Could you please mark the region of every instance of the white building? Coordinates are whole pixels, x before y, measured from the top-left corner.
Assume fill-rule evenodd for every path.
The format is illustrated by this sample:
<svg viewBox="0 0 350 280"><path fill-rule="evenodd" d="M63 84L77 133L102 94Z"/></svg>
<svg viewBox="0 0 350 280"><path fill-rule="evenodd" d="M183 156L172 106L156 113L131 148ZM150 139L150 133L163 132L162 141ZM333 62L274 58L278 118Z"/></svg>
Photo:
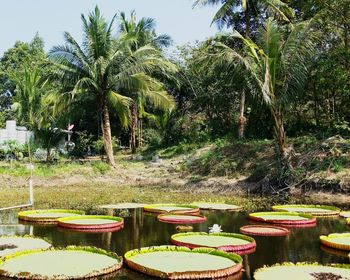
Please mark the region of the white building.
<svg viewBox="0 0 350 280"><path fill-rule="evenodd" d="M22 145L28 142L32 139L34 138L34 133L30 131L28 131L26 127L16 125L16 121L12 120L8 120L7 122L6 120L6 128L4 129L0 129L0 145L4 142L10 140L16 140Z"/></svg>

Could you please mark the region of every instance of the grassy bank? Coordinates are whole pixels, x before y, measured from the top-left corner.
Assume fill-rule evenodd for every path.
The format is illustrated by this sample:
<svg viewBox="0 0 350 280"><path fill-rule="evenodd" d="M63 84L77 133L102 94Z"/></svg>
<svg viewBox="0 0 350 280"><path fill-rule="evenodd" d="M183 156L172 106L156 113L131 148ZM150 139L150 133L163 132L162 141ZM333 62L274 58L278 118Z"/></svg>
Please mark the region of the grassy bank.
<svg viewBox="0 0 350 280"><path fill-rule="evenodd" d="M176 189L165 186L120 186L96 183L79 185L78 184L67 187L57 186L42 186L34 188L35 208L56 208L81 209L90 212L95 212L99 205L124 202L155 203L191 203L195 201L207 201L229 203L243 206L246 211L261 210L267 209L277 201L273 198L247 197L241 197L229 192L223 194L206 191L201 192L194 190ZM0 206L8 206L22 204L28 202L28 188L0 188Z"/></svg>
<svg viewBox="0 0 350 280"><path fill-rule="evenodd" d="M295 157L294 166L303 184L292 190L288 200L279 201L274 197L266 197L252 196L252 192L259 193L259 182L274 170L276 162L273 151L274 147L273 142L268 140L242 142L238 141L222 140L204 144L183 144L165 149L146 150L136 156L126 152L121 152L116 155L117 169L112 169L105 163L96 158L92 160L70 160L64 159L54 164L50 164L35 162L33 173L36 207L41 208L67 208L92 210L101 204L135 201L144 203L169 202L189 203L198 200L225 202L244 206L247 211L265 210L275 203L288 202L325 203L333 205L345 206L350 204L349 192L350 188L350 141L337 137L324 140L318 140L312 137L304 137L289 140L294 145ZM28 199L27 187L29 174L28 163L24 162L0 162L0 207L26 203ZM155 154L161 158L154 160Z"/></svg>

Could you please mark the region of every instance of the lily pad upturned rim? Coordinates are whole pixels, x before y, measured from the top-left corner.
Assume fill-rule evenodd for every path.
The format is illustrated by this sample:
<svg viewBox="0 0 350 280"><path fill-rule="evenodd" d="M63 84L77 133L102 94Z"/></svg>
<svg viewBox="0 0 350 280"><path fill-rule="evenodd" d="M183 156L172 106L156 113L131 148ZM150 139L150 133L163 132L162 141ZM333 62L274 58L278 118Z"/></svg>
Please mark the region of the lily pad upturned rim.
<svg viewBox="0 0 350 280"><path fill-rule="evenodd" d="M110 216L102 215L85 215L81 216L75 216L62 218L58 219L58 226L60 227L72 229L85 230L111 229L112 228L120 228L124 226L124 219L119 217ZM114 222L110 222L105 224L77 224L72 222L72 221L77 220L88 220L90 219L112 220Z"/></svg>
<svg viewBox="0 0 350 280"><path fill-rule="evenodd" d="M187 247L191 249L203 247L201 248L211 248L227 252L240 253L250 253L255 251L256 247L256 243L255 239L249 236L241 234L231 233L227 233L223 232L219 233L194 232L193 232L188 232L184 233L178 233L171 236L171 243L175 245L180 246ZM184 236L196 236L194 235L201 236L219 236L235 238L241 239L249 242L248 244L240 245L229 245L214 247L211 246L197 245L194 243L189 243L176 240L176 238Z"/></svg>
<svg viewBox="0 0 350 280"><path fill-rule="evenodd" d="M214 250L210 248L200 248L190 249L186 247L180 246L170 246L162 246L146 247L139 249L137 249L126 252L124 256L125 262L131 269L141 272L148 275L163 278L170 279L210 279L224 277L231 275L235 275L241 271L243 266L243 259L238 254L223 252L225 251ZM167 251L195 253L200 253L218 256L230 259L236 264L232 267L216 270L190 271L184 272L173 272L169 273L143 266L132 261L131 258L136 255L149 253L156 252L160 252L163 251Z"/></svg>
<svg viewBox="0 0 350 280"><path fill-rule="evenodd" d="M239 211L243 208L240 206L235 205L231 204L216 202L207 202L203 201L201 202L197 201L195 202L194 202L190 205L197 206L199 209L204 210L211 210L226 211L230 212ZM222 205L228 206L225 208L221 207L215 207L215 205L220 206L224 206ZM212 206L209 206L210 205Z"/></svg>
<svg viewBox="0 0 350 280"><path fill-rule="evenodd" d="M254 279L259 280L265 280L265 279L266 278L258 278L257 277L258 274L268 269L276 267L288 267L292 266L296 267L307 266L319 266L333 268L341 268L350 269L350 265L348 264L329 264L325 265L315 262L317 263L305 262L292 263L290 262L286 262L282 263L277 263L273 265L269 266L265 266L256 270L254 273ZM267 277L266 280L269 280L271 279L267 279ZM302 279L297 279L300 280L304 280Z"/></svg>
<svg viewBox="0 0 350 280"><path fill-rule="evenodd" d="M350 251L350 242L348 245L344 244L338 244L332 241L333 238L333 240L338 238L349 237L350 239L350 233L332 233L327 236L323 235L320 236L320 242L324 245L332 248L341 250Z"/></svg>
<svg viewBox="0 0 350 280"><path fill-rule="evenodd" d="M248 225L240 228L240 232L243 234L257 236L287 236L290 232L290 230L286 228L282 227L267 225ZM262 230L258 232L250 231L248 230L253 228L256 229L256 228L260 228ZM278 230L274 232L264 231L263 227L264 228L273 229Z"/></svg>
<svg viewBox="0 0 350 280"><path fill-rule="evenodd" d="M324 205L316 205L296 204L288 204L284 205L276 205L271 208L275 211L284 212L294 212L299 213L310 214L316 217L320 217L337 216L340 214L341 210L340 208L334 206ZM296 209L301 208L309 208L320 209L329 210L324 212L314 211L300 211L300 212L296 210L292 211L287 210L286 208L292 208Z"/></svg>
<svg viewBox="0 0 350 280"><path fill-rule="evenodd" d="M38 209L36 210L30 210L18 212L18 219L21 220L29 222L42 223L56 223L58 218L40 217L30 217L29 215L33 214L42 213L62 213L78 215L84 215L85 213L84 211L78 210L58 209Z"/></svg>
<svg viewBox="0 0 350 280"><path fill-rule="evenodd" d="M167 213L186 214L193 213L197 213L201 210L196 206L188 204L176 204L168 203L170 204L165 203L163 204L152 204L144 206L144 208L143 208L145 212L156 213L160 214ZM172 210L168 211L164 210L158 208L160 207L181 207L185 209Z"/></svg>
<svg viewBox="0 0 350 280"><path fill-rule="evenodd" d="M161 214L157 216L158 220L161 222L173 224L195 224L205 222L207 218L205 216L201 215L181 214L177 214L171 213L169 214ZM187 218L189 218L185 220L183 219L178 219L173 217L182 216Z"/></svg>
<svg viewBox="0 0 350 280"><path fill-rule="evenodd" d="M316 224L316 219L314 216L307 214L298 213L292 212L257 212L249 214L249 219L256 221L275 224L288 225L301 225ZM268 215L293 216L297 216L308 219L306 220L291 220L286 217L287 218L282 220L266 219L265 219L260 216L270 216Z"/></svg>
<svg viewBox="0 0 350 280"><path fill-rule="evenodd" d="M53 279L69 280L67 279L82 279L91 278L108 274L112 273L118 270L122 267L123 263L123 258L119 256L115 253L104 250L99 248L88 246L66 246L68 247L58 248L40 249L30 250L26 250L17 252L0 259L0 276L21 279L33 279L44 280L51 279L44 275L30 274L30 272L25 273L21 272L17 274L13 274L1 269L1 266L8 260L19 257L32 254L44 252L61 251L78 251L97 254L104 255L117 260L119 262L115 265L107 267L100 271L94 271L87 275L80 275L75 277L59 275Z"/></svg>

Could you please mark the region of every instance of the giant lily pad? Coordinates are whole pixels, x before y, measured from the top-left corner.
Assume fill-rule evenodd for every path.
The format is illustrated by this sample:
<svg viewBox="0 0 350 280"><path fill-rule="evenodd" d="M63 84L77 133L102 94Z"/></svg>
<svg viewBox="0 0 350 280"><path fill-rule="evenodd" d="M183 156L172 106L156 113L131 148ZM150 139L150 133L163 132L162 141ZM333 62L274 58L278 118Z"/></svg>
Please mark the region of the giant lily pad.
<svg viewBox="0 0 350 280"><path fill-rule="evenodd" d="M122 259L113 253L109 253L103 250L91 247L68 247L63 249L34 250L22 251L6 257L0 263L0 276L24 279L82 279L94 277L111 273L121 268L122 264Z"/></svg>
<svg viewBox="0 0 350 280"><path fill-rule="evenodd" d="M321 205L297 205L293 204L291 205L280 205L274 206L272 207L274 211L282 211L299 213L310 214L317 217L338 216L341 210L339 208L331 206Z"/></svg>
<svg viewBox="0 0 350 280"><path fill-rule="evenodd" d="M108 229L118 229L123 227L124 223L123 218L110 216L103 216L99 215L99 216L88 215L86 216L82 216L70 217L62 218L58 219L58 226L61 227L74 230L91 231L96 231Z"/></svg>
<svg viewBox="0 0 350 280"><path fill-rule="evenodd" d="M130 251L125 254L125 261L130 268L149 275L169 279L209 279L229 276L240 272L242 268L242 258L238 255L215 250L207 248L199 248L191 250L185 247L169 246L160 246L158 247L153 247L143 248L139 250L134 250Z"/></svg>
<svg viewBox="0 0 350 280"><path fill-rule="evenodd" d="M247 226L244 226L240 228L240 232L244 234L258 236L285 236L289 234L291 232L287 229L282 227L263 225L251 225Z"/></svg>
<svg viewBox="0 0 350 280"><path fill-rule="evenodd" d="M0 239L0 257L3 257L14 253L19 251L37 249L47 249L51 247L51 244L44 240L40 238L35 238L31 236L1 236Z"/></svg>
<svg viewBox="0 0 350 280"><path fill-rule="evenodd" d="M216 233L194 232L189 232L185 233L181 233L177 234L171 236L171 240L172 244L180 246L184 246L192 249L199 247L206 247L213 248L227 252L248 253L255 251L256 245L255 240L251 237L245 235L230 233Z"/></svg>
<svg viewBox="0 0 350 280"><path fill-rule="evenodd" d="M350 233L335 233L327 236L320 236L320 240L323 245L333 248L341 250L345 250L350 251Z"/></svg>
<svg viewBox="0 0 350 280"><path fill-rule="evenodd" d="M340 216L346 218L350 218L350 211L344 211L340 213Z"/></svg>
<svg viewBox="0 0 350 280"><path fill-rule="evenodd" d="M199 215L171 214L160 214L162 215L158 215L158 220L165 223L178 224L192 224L201 223L206 221L206 217Z"/></svg>
<svg viewBox="0 0 350 280"><path fill-rule="evenodd" d="M234 205L222 203L201 202L193 202L192 205L196 206L203 210L212 210L231 211L237 211L242 209L242 207Z"/></svg>
<svg viewBox="0 0 350 280"><path fill-rule="evenodd" d="M111 204L103 205L99 206L99 208L106 209L111 210L109 209L115 210L132 209L138 209L142 208L147 205L146 204L134 203L120 203L116 204Z"/></svg>
<svg viewBox="0 0 350 280"><path fill-rule="evenodd" d="M183 214L198 213L200 209L196 206L191 205L173 204L154 204L152 205L148 205L144 207L144 211L153 213L157 213L161 214L162 213L170 213Z"/></svg>
<svg viewBox="0 0 350 280"><path fill-rule="evenodd" d="M51 209L49 210L35 210L23 211L18 213L18 217L20 220L38 223L57 223L57 219L65 217L84 215L86 213L83 211L74 210L56 209Z"/></svg>
<svg viewBox="0 0 350 280"><path fill-rule="evenodd" d="M346 265L338 265L328 266L317 264L313 264L299 263L295 264L289 263L279 264L269 267L265 267L257 270L254 274L254 280L270 280L274 279L293 280L310 280L327 279L346 280L350 279L350 266Z"/></svg>
<svg viewBox="0 0 350 280"><path fill-rule="evenodd" d="M316 219L312 216L313 215L290 212L257 212L259 213L255 213L249 214L249 219L256 221L271 223L275 224L292 225L316 225Z"/></svg>

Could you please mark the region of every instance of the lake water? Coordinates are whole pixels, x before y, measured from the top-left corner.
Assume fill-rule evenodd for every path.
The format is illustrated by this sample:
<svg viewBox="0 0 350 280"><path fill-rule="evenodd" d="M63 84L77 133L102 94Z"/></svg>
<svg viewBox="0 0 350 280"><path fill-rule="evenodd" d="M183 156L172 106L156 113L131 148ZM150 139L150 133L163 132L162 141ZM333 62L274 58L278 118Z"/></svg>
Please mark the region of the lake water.
<svg viewBox="0 0 350 280"><path fill-rule="evenodd" d="M74 245L94 246L123 255L127 250L143 247L169 244L171 235L177 233L175 225L158 222L156 216L146 215L140 210L125 218L125 224L123 229L117 232L109 233L79 233L60 229L55 226L27 225L20 225L14 212L0 213L0 235L21 235L30 234L39 237L43 237L51 241L54 246L59 247ZM242 279L253 279L253 274L256 269L266 265L284 262L318 262L323 264L332 263L349 263L348 257L340 251L332 252L320 247L319 236L334 233L350 232L350 228L346 224L345 219L337 218L321 218L317 220L317 226L312 228L299 228L291 229L290 235L286 237L255 237L257 244L257 251L244 257L244 273ZM252 223L247 218L247 214L240 212L201 211L207 218L206 222L194 226L194 231L203 231L208 232L208 227L218 223L225 232L239 233L239 227ZM106 279L130 279L137 280L153 278L132 271L124 267L121 271Z"/></svg>

